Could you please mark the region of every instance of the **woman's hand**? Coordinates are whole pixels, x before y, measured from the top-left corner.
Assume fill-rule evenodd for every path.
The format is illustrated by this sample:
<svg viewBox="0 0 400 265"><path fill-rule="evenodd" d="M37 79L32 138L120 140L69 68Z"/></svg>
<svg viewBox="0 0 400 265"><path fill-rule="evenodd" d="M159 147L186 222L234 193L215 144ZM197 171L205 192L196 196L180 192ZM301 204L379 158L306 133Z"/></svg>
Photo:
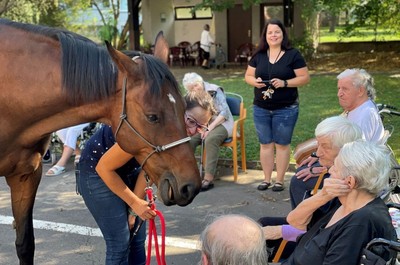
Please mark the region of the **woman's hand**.
<svg viewBox="0 0 400 265"><path fill-rule="evenodd" d="M266 240L274 240L282 238L282 226L280 225L276 225L278 226L268 226L262 227L263 232Z"/></svg>
<svg viewBox="0 0 400 265"><path fill-rule="evenodd" d="M271 78L271 82L270 80L272 86L275 88L281 88L285 87L285 81L277 78L273 78L272 80Z"/></svg>
<svg viewBox="0 0 400 265"><path fill-rule="evenodd" d="M351 189L346 181L341 179L331 178L325 178L321 194L328 196L332 198L344 196L351 192Z"/></svg>
<svg viewBox="0 0 400 265"><path fill-rule="evenodd" d="M137 215L143 220L147 220L152 219L156 216L156 212L150 208L149 204L147 201L140 199L136 202L136 203L130 206Z"/></svg>
<svg viewBox="0 0 400 265"><path fill-rule="evenodd" d="M307 181L309 179L314 177L318 177L321 173L327 170L326 167L318 166L310 166L312 167L307 167L303 169L296 173L297 180L298 179L303 179L303 181Z"/></svg>
<svg viewBox="0 0 400 265"><path fill-rule="evenodd" d="M255 82L254 87L256 87L260 89L261 88L263 88L267 86L264 82L261 81L263 80L259 77L255 79Z"/></svg>

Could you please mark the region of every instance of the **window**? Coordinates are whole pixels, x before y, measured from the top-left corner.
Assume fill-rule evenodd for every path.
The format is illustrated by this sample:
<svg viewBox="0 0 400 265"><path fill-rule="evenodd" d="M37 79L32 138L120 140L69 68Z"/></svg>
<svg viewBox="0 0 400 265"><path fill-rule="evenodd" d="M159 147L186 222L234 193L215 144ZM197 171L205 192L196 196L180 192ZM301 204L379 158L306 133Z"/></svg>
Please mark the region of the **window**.
<svg viewBox="0 0 400 265"><path fill-rule="evenodd" d="M175 7L175 19L178 20L182 20L201 19L208 19L212 18L212 12L210 8L200 9L202 10L196 10L193 14L192 12L193 6L189 6L185 7Z"/></svg>

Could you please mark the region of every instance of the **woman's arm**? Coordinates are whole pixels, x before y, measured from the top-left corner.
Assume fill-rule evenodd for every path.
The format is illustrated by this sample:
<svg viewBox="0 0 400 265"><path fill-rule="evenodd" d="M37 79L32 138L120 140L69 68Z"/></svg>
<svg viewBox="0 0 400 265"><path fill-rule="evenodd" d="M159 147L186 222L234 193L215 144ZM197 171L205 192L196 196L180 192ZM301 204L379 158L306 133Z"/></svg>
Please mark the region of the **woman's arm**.
<svg viewBox="0 0 400 265"><path fill-rule="evenodd" d="M149 206L147 201L143 200L144 195L140 194L141 198L139 196L135 195L123 181L120 177L115 170L119 168L128 162L133 156L121 149L119 145L116 143L103 155L96 167L96 170L101 178L110 189L112 191L119 197L128 204L129 207L143 219L151 219L156 215L155 211L151 210ZM139 177L137 185L139 185L138 190L142 184Z"/></svg>
<svg viewBox="0 0 400 265"><path fill-rule="evenodd" d="M307 67L302 67L304 68L295 69L294 71L296 76L293 78L286 80L279 79L277 78L272 78L271 80L271 84L276 88L282 88L286 86L287 87L299 87L307 84L310 80L310 78ZM285 82L285 80L286 81L286 85Z"/></svg>
<svg viewBox="0 0 400 265"><path fill-rule="evenodd" d="M316 194L308 198L303 201L294 209L288 214L287 218L287 222L294 227L301 230L305 230L308 224L311 220L313 214L316 210L330 201L336 197L344 196L344 195L348 194L351 190L344 180L331 178L326 178L324 182L322 190Z"/></svg>
<svg viewBox="0 0 400 265"><path fill-rule="evenodd" d="M266 84L265 84L261 82L262 80L259 76L258 79L255 75L255 70L257 69L251 66L248 66L246 71L245 74L245 79L246 83L254 87L261 88L266 87Z"/></svg>

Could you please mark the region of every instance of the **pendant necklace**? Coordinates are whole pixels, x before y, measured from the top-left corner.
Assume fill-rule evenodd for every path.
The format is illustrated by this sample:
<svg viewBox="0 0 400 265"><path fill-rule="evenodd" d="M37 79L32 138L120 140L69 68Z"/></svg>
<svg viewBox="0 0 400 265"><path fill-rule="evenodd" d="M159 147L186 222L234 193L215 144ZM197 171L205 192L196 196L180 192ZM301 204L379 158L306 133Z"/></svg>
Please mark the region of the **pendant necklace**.
<svg viewBox="0 0 400 265"><path fill-rule="evenodd" d="M263 99L266 100L268 96L269 99L273 98L272 97L273 92L274 94L274 88L271 83L269 83L267 89L267 90L262 92L263 96ZM268 49L268 70L269 82L271 82L271 73L275 64L277 61L280 55L282 50L280 48L280 50L276 58L275 59L274 63L272 65L270 70L269 52L271 52Z"/></svg>

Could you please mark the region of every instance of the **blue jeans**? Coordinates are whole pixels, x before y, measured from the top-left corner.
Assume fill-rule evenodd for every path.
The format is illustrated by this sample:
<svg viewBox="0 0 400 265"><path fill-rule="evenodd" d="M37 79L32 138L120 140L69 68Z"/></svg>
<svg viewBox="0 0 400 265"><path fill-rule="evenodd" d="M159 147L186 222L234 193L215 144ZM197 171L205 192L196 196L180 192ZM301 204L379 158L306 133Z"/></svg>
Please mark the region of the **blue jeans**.
<svg viewBox="0 0 400 265"><path fill-rule="evenodd" d="M144 223L136 236L131 240L130 232L128 222L128 213L126 203L113 193L105 184L98 174L78 171L76 175L77 190L82 196L86 205L93 216L102 233L106 243L106 265L144 265L146 261L145 247L146 231L146 226ZM140 218L137 217L136 224ZM132 231L136 230L133 227Z"/></svg>
<svg viewBox="0 0 400 265"><path fill-rule="evenodd" d="M299 107L297 104L293 104L293 105L285 107L281 109L271 110L264 109L254 105L253 108L254 123L259 140L260 144L269 144L273 142L280 145L288 145L290 144L295 125L297 121L299 112Z"/></svg>

